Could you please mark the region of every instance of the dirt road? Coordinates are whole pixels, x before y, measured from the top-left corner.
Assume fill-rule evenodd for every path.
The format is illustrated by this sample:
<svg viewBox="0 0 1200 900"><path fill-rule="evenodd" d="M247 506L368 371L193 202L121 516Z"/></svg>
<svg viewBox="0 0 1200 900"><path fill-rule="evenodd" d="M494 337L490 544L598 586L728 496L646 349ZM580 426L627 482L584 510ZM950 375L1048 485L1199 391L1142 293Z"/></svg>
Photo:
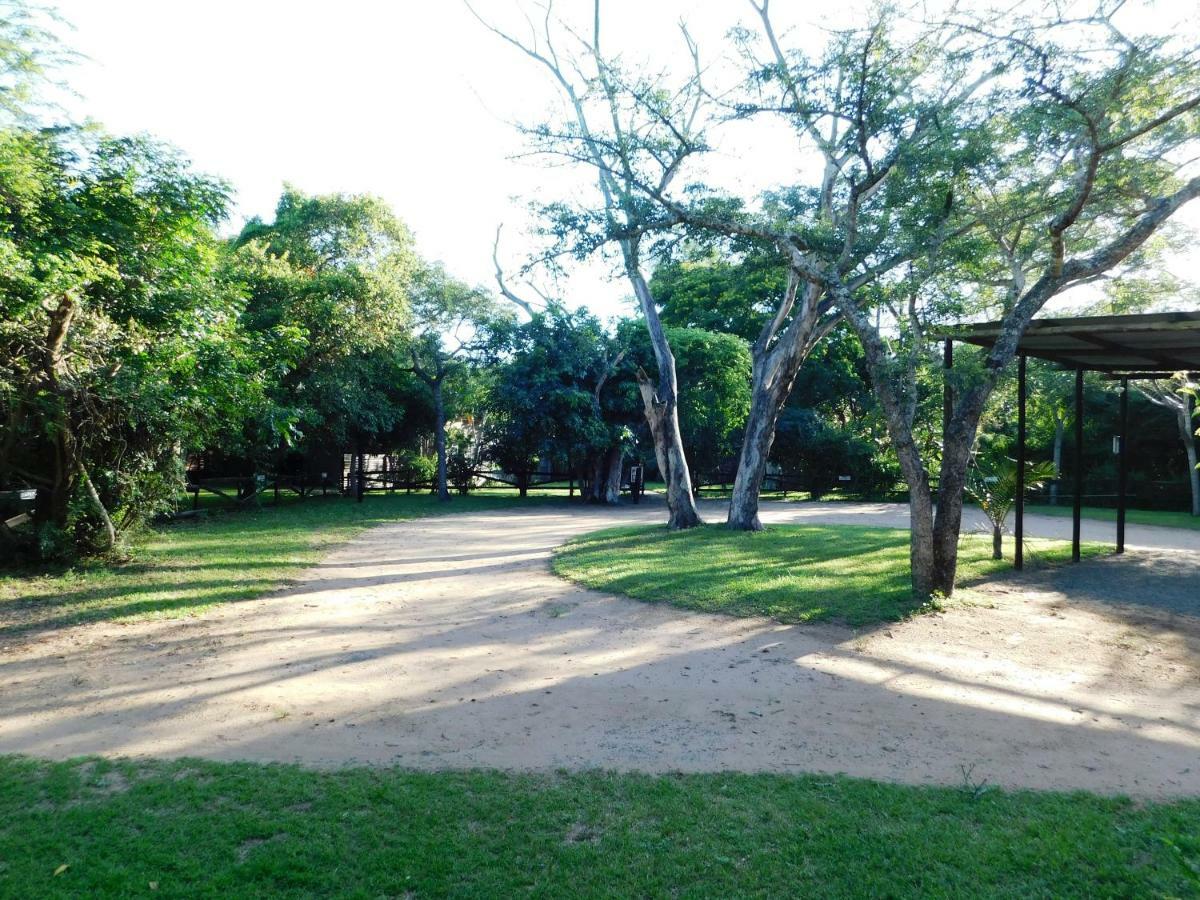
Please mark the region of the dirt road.
<svg viewBox="0 0 1200 900"><path fill-rule="evenodd" d="M297 586L260 601L229 605L193 619L79 626L13 650L0 663L0 751L60 758L93 753L293 761L319 766L365 763L419 767L585 768L836 772L913 783L981 781L1010 786L1119 792L1143 796L1200 795L1200 618L1185 614L1188 585L1200 585L1197 554L1144 551L1059 572L990 584L947 612L865 632L704 615L582 591L550 574L551 549L572 535L622 522L660 520L662 509L653 505L606 510L535 509L432 518L378 527L334 551ZM846 521L847 504L775 506L765 512L768 520ZM1137 592L1179 590L1185 607L1162 610L1121 605ZM860 508L853 522L900 525L895 507Z"/></svg>

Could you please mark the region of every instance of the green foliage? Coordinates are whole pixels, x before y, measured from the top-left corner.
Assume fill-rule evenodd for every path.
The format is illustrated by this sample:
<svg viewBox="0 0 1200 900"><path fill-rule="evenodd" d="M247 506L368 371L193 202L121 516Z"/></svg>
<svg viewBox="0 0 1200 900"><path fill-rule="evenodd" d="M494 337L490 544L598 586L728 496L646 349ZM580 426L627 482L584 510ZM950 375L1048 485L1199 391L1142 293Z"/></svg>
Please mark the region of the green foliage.
<svg viewBox="0 0 1200 900"><path fill-rule="evenodd" d="M735 335L688 328L669 327L665 330L675 357L679 389L679 417L684 449L694 476L701 476L713 471L739 452L750 402L750 354L746 342ZM647 371L654 371L654 357L644 326L634 320L626 320L618 325L618 336L630 349L625 364L631 375L634 367L640 366ZM630 376L625 382L626 405L640 409L640 400L636 400L636 385Z"/></svg>
<svg viewBox="0 0 1200 900"><path fill-rule="evenodd" d="M995 528L1002 529L1008 514L1017 500L1018 467L1015 460L1005 458L998 460L984 461L977 459L967 483L967 492L978 504ZM1025 465L1025 488L1029 491L1035 490L1056 476L1054 465L1048 461L1027 461Z"/></svg>
<svg viewBox="0 0 1200 900"><path fill-rule="evenodd" d="M531 472L541 458L578 465L622 439L629 410L620 408L619 396L614 406L615 385L608 387L619 352L615 341L607 335L596 318L585 311L569 312L555 307L522 324L494 330L491 347L496 361L489 392L486 455L510 473Z"/></svg>
<svg viewBox="0 0 1200 900"><path fill-rule="evenodd" d="M751 343L757 338L768 316L773 312L787 287L787 269L778 258L758 253L734 262L712 253L665 263L656 268L650 286L664 323L671 326L734 334Z"/></svg>
<svg viewBox="0 0 1200 900"><path fill-rule="evenodd" d="M257 402L256 385L246 376L254 364L236 330L240 295L222 276L213 225L225 215L225 185L194 172L174 150L145 139L117 139L90 130L35 131L12 129L0 133L0 182L7 188L0 216L0 348L0 415L6 423L0 446L0 485L32 484L40 489L38 528L47 531L41 547L92 549L97 532L79 494L87 476L120 529L131 527L163 507L179 481L177 448L202 443L217 432L222 419Z"/></svg>
<svg viewBox="0 0 1200 900"><path fill-rule="evenodd" d="M436 473L437 461L435 457L422 454L414 450L402 450L392 456L395 466L395 471L401 481L412 484L427 484L432 482Z"/></svg>
<svg viewBox="0 0 1200 900"><path fill-rule="evenodd" d="M387 446L408 418L428 422L428 400L405 366L407 328L411 318L411 296L420 265L408 231L381 200L368 196L306 196L290 186L280 198L273 223L251 220L231 246L230 277L245 285L247 300L241 322L260 358L267 401L255 419L246 418L241 444L247 454L272 453L281 444L340 449Z"/></svg>
<svg viewBox="0 0 1200 900"><path fill-rule="evenodd" d="M878 446L863 438L854 428L832 425L808 409L786 408L779 417L772 455L784 475L800 478L800 488L810 493L815 501L837 487L865 496L878 496L891 490L898 481L899 474L894 463L888 464ZM850 476L850 482L840 481L845 474Z"/></svg>

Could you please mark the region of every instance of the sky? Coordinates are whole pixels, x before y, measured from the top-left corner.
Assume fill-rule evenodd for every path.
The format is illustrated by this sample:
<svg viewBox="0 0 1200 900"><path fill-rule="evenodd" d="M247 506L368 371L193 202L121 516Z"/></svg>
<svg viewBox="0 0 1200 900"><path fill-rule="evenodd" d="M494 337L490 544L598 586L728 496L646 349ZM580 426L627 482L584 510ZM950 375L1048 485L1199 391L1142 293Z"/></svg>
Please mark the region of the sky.
<svg viewBox="0 0 1200 900"><path fill-rule="evenodd" d="M309 193L364 192L382 196L415 233L419 251L469 282L494 286L492 252L497 226L504 224L501 258L507 271L515 271L530 250L528 201L566 197L591 188L581 173L529 157L515 123L541 121L558 100L546 72L482 27L461 0L191 0L57 0L58 12L73 27L64 38L84 58L64 74L77 96L63 102L73 115L98 120L114 133L149 133L181 148L200 170L229 180L236 195L231 231L252 215L269 219L285 182ZM719 46L728 29L754 13L740 0L606 0L605 28L628 59L663 66L681 58L678 22L685 19L703 54ZM581 266L560 289L571 305L585 304L606 318L629 310L628 287L601 264ZM740 178L779 170L779 136L766 133L750 144L723 146L713 166L736 167ZM780 7L803 11L811 26L851 14L859 3L821 1ZM512 29L521 23L510 0L477 0L480 13ZM1200 244L1171 261L1171 269L1200 282ZM1184 221L1200 230L1200 209L1191 209ZM582 0L559 0L558 8L575 13ZM1180 8L1196 9L1196 0L1179 0Z"/></svg>

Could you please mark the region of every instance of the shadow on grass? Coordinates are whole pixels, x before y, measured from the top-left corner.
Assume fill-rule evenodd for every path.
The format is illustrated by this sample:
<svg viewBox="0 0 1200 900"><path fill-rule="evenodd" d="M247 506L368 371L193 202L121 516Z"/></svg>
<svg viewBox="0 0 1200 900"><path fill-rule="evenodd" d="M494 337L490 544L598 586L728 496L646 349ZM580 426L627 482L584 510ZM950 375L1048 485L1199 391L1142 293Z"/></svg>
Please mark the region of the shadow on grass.
<svg viewBox="0 0 1200 900"><path fill-rule="evenodd" d="M741 616L768 616L787 624L822 621L840 622L853 626L900 620L927 606L912 597L909 562L909 531L849 525L781 525L756 533L731 531L718 527L672 532L654 526L610 529L580 537L561 548L553 562L556 573L590 587L652 602L667 602L684 608ZM967 535L961 540L959 561L960 585L970 586L1009 570L1010 560L992 560L990 537ZM1039 540L1027 542L1032 567L1058 564L1069 559L1069 543ZM1087 546L1087 555L1102 553L1102 546Z"/></svg>
<svg viewBox="0 0 1200 900"><path fill-rule="evenodd" d="M342 497L314 498L258 508L230 509L149 529L135 541L133 560L122 563L87 561L73 566L59 565L0 569L0 640L7 641L86 622L111 621L154 615L174 616L195 613L217 604L253 600L287 585L329 548L372 526L437 515L486 513L499 510L555 507L572 508L569 501L555 497L457 496L447 503L425 494L369 495L362 504Z"/></svg>

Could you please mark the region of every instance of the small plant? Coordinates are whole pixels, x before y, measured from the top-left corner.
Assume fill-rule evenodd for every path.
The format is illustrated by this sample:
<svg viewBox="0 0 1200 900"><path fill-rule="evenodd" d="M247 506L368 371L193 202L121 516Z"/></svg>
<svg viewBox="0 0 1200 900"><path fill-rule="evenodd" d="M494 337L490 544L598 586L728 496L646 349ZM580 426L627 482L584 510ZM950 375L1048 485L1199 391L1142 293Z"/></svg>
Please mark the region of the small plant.
<svg viewBox="0 0 1200 900"><path fill-rule="evenodd" d="M981 464L977 462L968 480L966 492L977 501L992 525L993 545L993 559L1002 560L1002 536L1007 516L1017 499L1017 463L1011 459L1005 458L991 464ZM1026 462L1025 473L1025 490L1032 490L1054 479L1056 473L1052 462Z"/></svg>
<svg viewBox="0 0 1200 900"><path fill-rule="evenodd" d="M963 779L962 789L972 802L979 800L992 789L986 778L978 780L973 779L975 764L973 763L969 766L959 764Z"/></svg>

